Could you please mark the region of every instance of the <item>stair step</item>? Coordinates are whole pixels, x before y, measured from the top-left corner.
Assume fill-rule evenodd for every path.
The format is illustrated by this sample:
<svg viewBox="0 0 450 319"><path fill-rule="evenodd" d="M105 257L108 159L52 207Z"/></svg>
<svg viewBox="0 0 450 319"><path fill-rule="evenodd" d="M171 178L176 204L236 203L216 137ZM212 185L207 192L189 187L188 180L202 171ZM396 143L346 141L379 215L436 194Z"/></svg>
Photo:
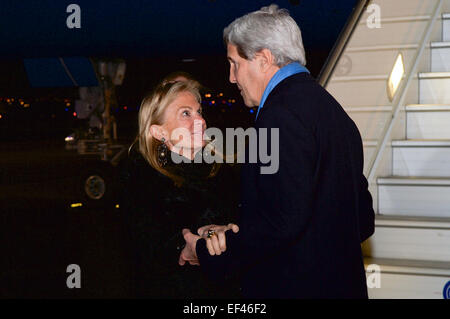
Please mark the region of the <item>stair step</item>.
<svg viewBox="0 0 450 319"><path fill-rule="evenodd" d="M431 218L403 216L391 216L377 215L375 221L376 230L373 236L363 243L362 247L365 256L376 258L396 258L435 261L450 262L450 228L450 218Z"/></svg>
<svg viewBox="0 0 450 319"><path fill-rule="evenodd" d="M450 147L450 140L427 140L421 139L423 140L396 140L392 141L392 146L395 147L425 147Z"/></svg>
<svg viewBox="0 0 450 319"><path fill-rule="evenodd" d="M450 179L446 178L402 177L386 177L377 179L378 189L378 209L380 214L387 215L413 216L424 217L450 217Z"/></svg>
<svg viewBox="0 0 450 319"><path fill-rule="evenodd" d="M450 41L450 14L448 13L446 13L442 15L442 35L443 41Z"/></svg>
<svg viewBox="0 0 450 319"><path fill-rule="evenodd" d="M418 77L419 79L419 103L423 104L436 103L450 103L450 90L447 89L450 87L450 72L428 72L424 73L419 73Z"/></svg>
<svg viewBox="0 0 450 319"><path fill-rule="evenodd" d="M420 72L418 76L419 79L446 79L450 78L450 72Z"/></svg>
<svg viewBox="0 0 450 319"><path fill-rule="evenodd" d="M407 139L446 139L450 140L450 104L414 104L412 105L407 105L405 109L406 111L406 131Z"/></svg>
<svg viewBox="0 0 450 319"><path fill-rule="evenodd" d="M411 104L406 106L405 110L409 112L437 112L450 111L450 104Z"/></svg>
<svg viewBox="0 0 450 319"><path fill-rule="evenodd" d="M444 299L444 290L450 278L450 262L438 262L380 258L365 258L366 273L368 278L368 288L369 298L374 299L382 298L385 299ZM377 265L380 269L379 288L375 287L371 288L370 284L374 272L367 271L369 265Z"/></svg>
<svg viewBox="0 0 450 319"><path fill-rule="evenodd" d="M378 178L378 185L397 185L404 186L402 185L413 186L450 186L450 179L446 178L438 178L416 177L396 177L382 177Z"/></svg>
<svg viewBox="0 0 450 319"><path fill-rule="evenodd" d="M446 72L450 71L450 42L432 42L431 45L431 72Z"/></svg>
<svg viewBox="0 0 450 319"><path fill-rule="evenodd" d="M417 260L394 258L364 258L365 265L375 264L378 265L383 266L386 272L394 273L417 274L425 274L443 276L450 276L450 262L430 261Z"/></svg>
<svg viewBox="0 0 450 319"><path fill-rule="evenodd" d="M431 42L430 47L433 49L446 48L450 48L450 41L446 42ZM432 72L434 72L433 70Z"/></svg>
<svg viewBox="0 0 450 319"><path fill-rule="evenodd" d="M393 176L416 176L439 177L450 177L450 140L403 140L401 141L392 141L393 167Z"/></svg>
<svg viewBox="0 0 450 319"><path fill-rule="evenodd" d="M388 226L414 227L415 228L437 228L450 229L450 218L434 217L427 217L405 216L393 216L381 215L377 214L375 220L376 225L389 227Z"/></svg>

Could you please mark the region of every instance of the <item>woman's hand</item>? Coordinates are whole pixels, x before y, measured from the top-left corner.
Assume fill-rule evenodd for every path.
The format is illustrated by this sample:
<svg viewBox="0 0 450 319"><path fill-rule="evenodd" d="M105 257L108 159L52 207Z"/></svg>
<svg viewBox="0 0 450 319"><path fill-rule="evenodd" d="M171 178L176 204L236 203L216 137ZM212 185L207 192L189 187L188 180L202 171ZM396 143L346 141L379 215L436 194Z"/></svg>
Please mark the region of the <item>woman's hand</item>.
<svg viewBox="0 0 450 319"><path fill-rule="evenodd" d="M225 231L231 230L235 233L239 232L239 227L235 224L231 223L227 225L209 225L198 228L198 235L206 240L207 248L211 256L212 255L221 255L222 252L226 251L226 240ZM210 234L208 237L208 233Z"/></svg>
<svg viewBox="0 0 450 319"><path fill-rule="evenodd" d="M188 229L183 229L182 234L186 242L186 245L181 252L179 258L179 265L182 266L186 264L187 261L190 265L195 265L199 266L200 264L198 258L196 254L196 244L198 240L200 237L191 233L192 232Z"/></svg>

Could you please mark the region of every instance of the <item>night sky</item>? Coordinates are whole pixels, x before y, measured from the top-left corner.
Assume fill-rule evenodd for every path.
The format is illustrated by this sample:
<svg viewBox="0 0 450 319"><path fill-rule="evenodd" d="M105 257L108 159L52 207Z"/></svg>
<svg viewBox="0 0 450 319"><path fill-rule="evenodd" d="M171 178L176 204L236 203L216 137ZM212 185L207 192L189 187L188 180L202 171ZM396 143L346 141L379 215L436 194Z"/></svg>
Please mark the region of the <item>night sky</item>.
<svg viewBox="0 0 450 319"><path fill-rule="evenodd" d="M152 57L170 54L187 58L202 55L223 54L222 29L237 17L275 2L282 8L287 8L302 30L305 48L326 49L332 45L357 0L340 0L254 1L196 0L183 1L179 0L157 1L131 0L126 1L120 0L38 0L2 0L0 6L0 56L17 57L58 56L129 56ZM69 15L66 11L67 6L73 2L81 7L81 29L68 29L65 21Z"/></svg>
<svg viewBox="0 0 450 319"><path fill-rule="evenodd" d="M117 88L117 98L120 106L128 106L130 110L136 109L142 99L162 77L171 72L180 70L189 72L203 84L213 90L224 92L227 96L241 100L236 87L228 82L228 64L222 37L223 29L236 18L267 5L274 3L288 10L301 28L307 59L307 66L313 76L317 76L357 0L305 0L259 1L191 0L148 1L142 0L57 0L1 0L0 6L0 97L10 97L35 99L41 97L51 99L56 97L74 100L78 98L78 88L58 85L47 87L37 87L31 80L24 65L24 59L87 57L122 58L128 65L123 85ZM81 7L81 28L69 29L66 25L67 14L66 9L73 2ZM44 104L32 104L32 112L44 113L50 109ZM43 68L42 79L52 81L52 71ZM135 121L131 119L124 122Z"/></svg>

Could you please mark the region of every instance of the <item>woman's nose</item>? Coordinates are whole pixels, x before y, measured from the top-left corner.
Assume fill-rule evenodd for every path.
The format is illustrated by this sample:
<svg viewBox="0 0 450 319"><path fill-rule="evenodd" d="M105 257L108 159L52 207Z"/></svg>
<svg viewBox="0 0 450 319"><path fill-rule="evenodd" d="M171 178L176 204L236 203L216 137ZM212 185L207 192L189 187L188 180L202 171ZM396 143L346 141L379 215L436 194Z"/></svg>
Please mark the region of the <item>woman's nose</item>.
<svg viewBox="0 0 450 319"><path fill-rule="evenodd" d="M197 114L194 120L194 122L195 124L200 126L200 124L202 128L205 129L206 125L206 121L205 120L201 114Z"/></svg>

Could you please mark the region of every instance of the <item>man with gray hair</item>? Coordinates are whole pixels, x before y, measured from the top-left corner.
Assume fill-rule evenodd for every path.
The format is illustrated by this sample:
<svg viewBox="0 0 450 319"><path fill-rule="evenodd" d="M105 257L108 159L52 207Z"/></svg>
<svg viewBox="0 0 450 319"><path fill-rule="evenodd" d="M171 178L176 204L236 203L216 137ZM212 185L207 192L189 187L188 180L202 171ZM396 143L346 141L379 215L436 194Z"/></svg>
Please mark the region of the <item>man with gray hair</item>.
<svg viewBox="0 0 450 319"><path fill-rule="evenodd" d="M361 137L356 126L336 100L313 79L305 67L306 62L300 29L287 11L272 5L236 19L223 31L230 68L229 80L237 85L247 107L259 106L254 128L279 129L279 170L273 174L259 174L263 163L247 163L242 166L240 228L238 233L227 232L226 239L214 236L214 231L223 230L223 226L210 225L199 229L199 237L184 229L183 234L187 244L180 256L180 263L200 264L203 271L218 282L236 274L240 275L243 296L250 298L367 298L366 278L360 244L374 233L374 213L367 181L363 174L363 153ZM218 244L223 252L218 256L209 255L207 247ZM272 141L269 133L266 141ZM270 142L266 147L270 150Z"/></svg>

